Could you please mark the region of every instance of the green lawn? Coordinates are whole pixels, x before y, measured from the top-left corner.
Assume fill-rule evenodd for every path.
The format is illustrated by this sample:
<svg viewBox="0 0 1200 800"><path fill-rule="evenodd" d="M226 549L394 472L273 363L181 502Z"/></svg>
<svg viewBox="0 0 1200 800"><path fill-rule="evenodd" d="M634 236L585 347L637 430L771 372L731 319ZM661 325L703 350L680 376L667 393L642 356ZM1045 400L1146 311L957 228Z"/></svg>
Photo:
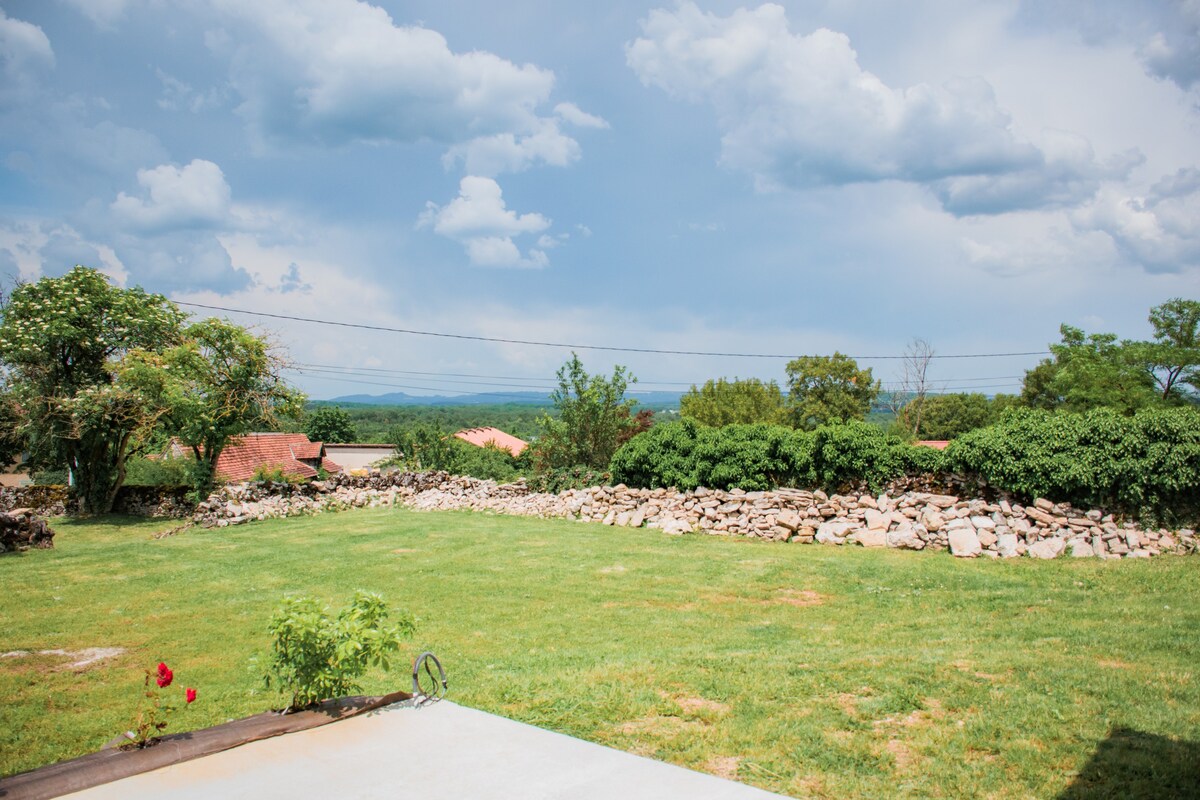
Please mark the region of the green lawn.
<svg viewBox="0 0 1200 800"><path fill-rule="evenodd" d="M1144 770L1147 789L1189 777L1200 759L1200 558L1163 557L1147 561L965 561L938 554L779 544L475 514L370 510L151 538L173 523L114 518L99 522L58 520L55 550L0 556L0 651L123 646L125 655L79 671L56 656L0 659L0 775L92 751L128 726L139 698L142 670L164 659L201 697L169 730L207 726L281 705L279 697L263 690L256 662L267 649L266 620L286 593L311 593L340 606L359 588L377 591L419 620L409 655L432 648L448 667L451 700L584 738L799 797L1051 797L1118 771ZM403 671L371 678L369 692L408 688Z"/></svg>

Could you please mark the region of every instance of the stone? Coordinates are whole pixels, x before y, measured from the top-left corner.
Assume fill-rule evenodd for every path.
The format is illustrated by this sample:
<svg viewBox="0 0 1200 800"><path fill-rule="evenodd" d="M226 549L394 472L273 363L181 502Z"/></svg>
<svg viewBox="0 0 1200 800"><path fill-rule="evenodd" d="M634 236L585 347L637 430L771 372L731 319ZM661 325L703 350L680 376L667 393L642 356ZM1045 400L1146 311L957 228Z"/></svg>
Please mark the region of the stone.
<svg viewBox="0 0 1200 800"><path fill-rule="evenodd" d="M1041 540L1036 543L1029 546L1028 551L1030 556L1042 559L1053 559L1062 554L1065 548L1065 543L1063 539L1055 537Z"/></svg>
<svg viewBox="0 0 1200 800"><path fill-rule="evenodd" d="M959 498L953 496L943 495L930 495L927 501L930 504L942 509L951 507L958 503Z"/></svg>
<svg viewBox="0 0 1200 800"><path fill-rule="evenodd" d="M802 523L802 517L798 514L791 511L783 511L777 516L776 520L777 524L792 531L798 530Z"/></svg>
<svg viewBox="0 0 1200 800"><path fill-rule="evenodd" d="M1036 498L1033 504L1039 509L1045 512L1053 512L1054 508L1054 504L1043 498Z"/></svg>
<svg viewBox="0 0 1200 800"><path fill-rule="evenodd" d="M1003 557L1008 558L1019 556L1018 548L1019 540L1017 535L1013 533L1005 533L997 536L996 547L997 552Z"/></svg>
<svg viewBox="0 0 1200 800"><path fill-rule="evenodd" d="M868 529L878 531L886 531L888 527L889 519L887 515L873 508L868 508L865 513L865 522Z"/></svg>
<svg viewBox="0 0 1200 800"><path fill-rule="evenodd" d="M901 527L886 534L886 543L889 547L905 549L920 550L925 547L925 543L911 526L907 528Z"/></svg>
<svg viewBox="0 0 1200 800"><path fill-rule="evenodd" d="M974 528L968 527L950 530L948 536L948 540L951 553L957 557L975 557L982 551L982 547Z"/></svg>
<svg viewBox="0 0 1200 800"><path fill-rule="evenodd" d="M928 510L923 513L920 518L923 525L930 531L939 531L946 523L946 519L944 515L938 511L932 510Z"/></svg>
<svg viewBox="0 0 1200 800"><path fill-rule="evenodd" d="M1069 544L1069 555L1074 558L1089 557L1095 557L1095 552L1090 543L1083 539L1074 539Z"/></svg>
<svg viewBox="0 0 1200 800"><path fill-rule="evenodd" d="M850 522L832 522L828 521L822 523L818 528L815 537L816 541L826 544L842 544L850 531L854 529L855 525Z"/></svg>
<svg viewBox="0 0 1200 800"><path fill-rule="evenodd" d="M996 544L998 537L996 533L990 530L980 530L976 532L981 545L985 548L989 548Z"/></svg>
<svg viewBox="0 0 1200 800"><path fill-rule="evenodd" d="M996 523L992 518L987 516L970 516L970 521L977 531L987 530L991 531L996 529Z"/></svg>
<svg viewBox="0 0 1200 800"><path fill-rule="evenodd" d="M885 531L877 529L859 529L848 536L846 541L855 541L864 547L871 548L881 548L887 546L887 535Z"/></svg>

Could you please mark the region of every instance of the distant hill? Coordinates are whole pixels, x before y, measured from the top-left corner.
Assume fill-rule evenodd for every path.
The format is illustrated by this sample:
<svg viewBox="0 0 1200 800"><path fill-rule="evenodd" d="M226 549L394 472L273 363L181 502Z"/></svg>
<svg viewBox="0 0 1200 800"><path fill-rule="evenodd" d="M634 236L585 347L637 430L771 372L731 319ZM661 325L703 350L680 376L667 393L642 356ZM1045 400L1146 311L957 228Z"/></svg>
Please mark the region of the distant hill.
<svg viewBox="0 0 1200 800"><path fill-rule="evenodd" d="M449 396L425 395L417 396L399 392L378 395L357 394L336 397L325 401L314 401L315 404L343 404L385 406L454 406L510 404L540 406L550 406L551 402L549 395L536 392L502 392ZM648 392L628 391L625 396L637 400L639 405L654 408L678 406L681 392Z"/></svg>

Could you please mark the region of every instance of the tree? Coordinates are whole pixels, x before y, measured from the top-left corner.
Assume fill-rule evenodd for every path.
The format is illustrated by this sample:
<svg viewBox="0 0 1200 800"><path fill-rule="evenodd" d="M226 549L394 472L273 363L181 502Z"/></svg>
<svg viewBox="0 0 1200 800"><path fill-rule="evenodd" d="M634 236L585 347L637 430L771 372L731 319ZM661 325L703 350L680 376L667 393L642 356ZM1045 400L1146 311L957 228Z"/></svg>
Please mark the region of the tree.
<svg viewBox="0 0 1200 800"><path fill-rule="evenodd" d="M1029 407L1077 412L1103 407L1112 408L1129 415L1140 408L1155 404L1157 397L1152 376L1138 360L1133 349L1123 346L1113 334L1086 334L1080 329L1065 324L1060 327L1062 343L1049 345L1054 358L1045 360L1026 374L1021 397Z"/></svg>
<svg viewBox="0 0 1200 800"><path fill-rule="evenodd" d="M314 410L305 422L304 431L311 441L343 443L353 442L357 440L357 434L353 423L348 413L338 406L320 406Z"/></svg>
<svg viewBox="0 0 1200 800"><path fill-rule="evenodd" d="M930 387L928 372L934 353L932 346L924 339L914 338L906 348L901 367L901 375L898 385L889 395L893 413L908 436L915 438L919 435L926 397Z"/></svg>
<svg viewBox="0 0 1200 800"><path fill-rule="evenodd" d="M730 382L722 378L714 382L711 378L699 390L695 385L679 399L681 416L692 418L706 425L717 427L733 424L749 424L756 423L783 424L787 416L784 397L777 383L773 381L765 383L757 379L736 379Z"/></svg>
<svg viewBox="0 0 1200 800"><path fill-rule="evenodd" d="M833 356L804 356L789 362L786 367L788 377L790 410L795 427L812 430L823 424L865 418L880 390L880 384L872 379L872 369L859 370L855 360L836 351Z"/></svg>
<svg viewBox="0 0 1200 800"><path fill-rule="evenodd" d="M216 463L231 438L257 430L276 428L280 417L300 413L305 397L287 385L280 374L287 362L266 340L231 322L214 318L195 323L184 330L182 343L160 354L141 351L131 353L123 370L137 378L147 393L157 398L167 412L163 415L163 430L191 448L199 468L194 481L198 489L206 489L215 477Z"/></svg>
<svg viewBox="0 0 1200 800"><path fill-rule="evenodd" d="M557 373L559 384L550 396L558 414L557 418L544 413L540 420L542 435L536 443L536 459L541 470L578 466L584 466L598 470L605 469L618 446L623 432L637 425L633 413L635 401L623 398L628 383L637 382L622 366L615 366L611 378L586 373L577 355L572 352L572 357Z"/></svg>
<svg viewBox="0 0 1200 800"><path fill-rule="evenodd" d="M133 350L160 351L180 342L184 315L163 296L114 287L96 270L77 266L65 275L18 286L0 309L0 357L8 369L13 393L23 412L23 428L47 457L67 467L85 512L107 513L124 478L125 462L131 452L145 441L164 412L120 369L123 359Z"/></svg>
<svg viewBox="0 0 1200 800"><path fill-rule="evenodd" d="M1186 384L1200 392L1200 301L1175 298L1151 309L1149 319L1155 331L1153 342L1126 342L1125 346L1131 349L1135 358L1150 375L1160 391L1162 400L1181 399L1180 384Z"/></svg>

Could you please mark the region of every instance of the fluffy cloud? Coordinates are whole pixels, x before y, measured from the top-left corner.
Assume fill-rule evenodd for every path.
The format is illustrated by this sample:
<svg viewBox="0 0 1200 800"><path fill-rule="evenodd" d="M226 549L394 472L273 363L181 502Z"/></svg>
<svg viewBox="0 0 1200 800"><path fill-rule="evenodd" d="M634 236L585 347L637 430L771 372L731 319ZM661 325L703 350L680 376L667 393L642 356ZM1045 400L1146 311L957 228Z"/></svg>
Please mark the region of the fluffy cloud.
<svg viewBox="0 0 1200 800"><path fill-rule="evenodd" d="M111 206L112 215L127 227L144 231L157 231L182 228L209 228L223 226L230 218L231 196L230 188L219 166L207 160L197 159L181 168L168 164L137 171L137 182L147 193L148 197L134 197L121 192Z"/></svg>
<svg viewBox="0 0 1200 800"><path fill-rule="evenodd" d="M54 65L55 61L53 50L45 33L39 26L17 19L9 17L0 8L0 63L5 86L0 87L0 104L7 104L26 96L36 87L37 78L41 71Z"/></svg>
<svg viewBox="0 0 1200 800"><path fill-rule="evenodd" d="M1131 44L1148 73L1174 83L1182 89L1189 90L1200 84L1200 0L1140 0L1136 4L1123 0L1059 0L1051 4L1040 0L1024 0L1020 10L1020 20L1033 25L1074 29L1089 43L1121 41Z"/></svg>
<svg viewBox="0 0 1200 800"><path fill-rule="evenodd" d="M1098 165L1085 139L1051 134L1044 149L1015 136L1009 114L1000 107L989 84L981 79L956 79L938 87L922 84L895 90L861 67L846 35L823 28L805 36L790 33L784 8L771 4L721 17L700 11L693 3L682 3L675 11L653 10L642 24L644 35L627 46L627 62L643 81L689 101L711 103L722 132L722 163L752 174L761 188L788 187L796 188L889 180L909 181L931 186L952 213L974 214L1078 203L1095 192L1099 180L1128 169L1127 160Z"/></svg>
<svg viewBox="0 0 1200 800"><path fill-rule="evenodd" d="M240 23L236 28L231 83L244 100L238 109L256 133L266 140L339 145L354 142L416 142L428 140L454 146L449 159L464 161L468 170L490 173L523 168L538 161L563 166L578 157L578 144L559 130L555 118L539 114L538 108L547 101L556 81L552 72L530 64L518 65L486 51L454 53L441 33L418 26L396 25L383 9L355 0L258 0L252 4L234 0L215 0L216 7Z"/></svg>
<svg viewBox="0 0 1200 800"><path fill-rule="evenodd" d="M578 127L602 129L610 128L609 123L602 118L585 112L573 103L564 102L556 105L554 111L556 116L566 122Z"/></svg>
<svg viewBox="0 0 1200 800"><path fill-rule="evenodd" d="M1153 186L1145 196L1131 197L1114 190L1106 190L1099 195L1094 203L1074 214L1072 220L1081 229L1107 233L1123 258L1153 273L1178 272L1186 268L1200 267L1200 231L1195 223L1200 219L1200 169L1190 168L1165 177Z"/></svg>
<svg viewBox="0 0 1200 800"><path fill-rule="evenodd" d="M523 257L513 238L521 235L541 233L550 227L552 221L537 213L519 214L507 208L503 199L501 187L490 177L468 176L461 179L459 196L446 205L440 207L430 201L418 221L418 227L430 227L435 233L462 243L466 249L471 265L488 267L545 267L549 262L543 250L533 248Z"/></svg>

